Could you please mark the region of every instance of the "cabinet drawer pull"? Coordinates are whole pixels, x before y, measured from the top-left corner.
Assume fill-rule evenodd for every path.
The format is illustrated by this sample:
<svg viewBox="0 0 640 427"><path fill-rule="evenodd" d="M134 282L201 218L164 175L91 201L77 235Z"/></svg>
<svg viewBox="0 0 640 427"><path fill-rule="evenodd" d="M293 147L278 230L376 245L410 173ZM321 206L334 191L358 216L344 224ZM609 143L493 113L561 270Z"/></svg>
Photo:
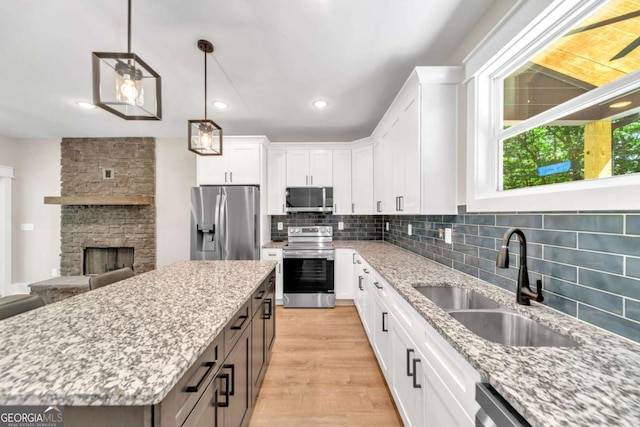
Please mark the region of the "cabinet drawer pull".
<svg viewBox="0 0 640 427"><path fill-rule="evenodd" d="M275 257L278 255L275 253L269 253L268 256L271 257Z"/></svg>
<svg viewBox="0 0 640 427"><path fill-rule="evenodd" d="M223 402L218 402L218 406L221 407L229 407L229 403L230 397L229 388L230 384L229 379L229 375L227 374L220 374L217 378L222 379L225 381L225 386L224 391L225 401Z"/></svg>
<svg viewBox="0 0 640 427"><path fill-rule="evenodd" d="M231 184L233 181L232 176L232 172L229 172L230 180Z"/></svg>
<svg viewBox="0 0 640 427"><path fill-rule="evenodd" d="M355 264L356 264L356 260L355 258L356 254L355 251L352 255L352 263Z"/></svg>
<svg viewBox="0 0 640 427"><path fill-rule="evenodd" d="M385 321L386 317L389 314L386 312L382 312L382 331L384 332L388 332Z"/></svg>
<svg viewBox="0 0 640 427"><path fill-rule="evenodd" d="M263 298L266 292L263 290L261 290L259 294L254 298L258 300Z"/></svg>
<svg viewBox="0 0 640 427"><path fill-rule="evenodd" d="M235 365L233 364L229 364L222 366L226 369L230 369L231 370L231 374L230 383L231 383L229 395L234 397L235 379Z"/></svg>
<svg viewBox="0 0 640 427"><path fill-rule="evenodd" d="M364 270L363 268L364 273L369 274L369 270L365 268Z"/></svg>
<svg viewBox="0 0 640 427"><path fill-rule="evenodd" d="M244 324L248 318L248 315L242 315L238 317L240 318L238 319L242 319L242 322L238 325L231 326L231 329L234 330L241 330Z"/></svg>
<svg viewBox="0 0 640 427"><path fill-rule="evenodd" d="M364 290L362 286L362 282L363 278L364 277L360 276L358 278L358 285L360 290L362 291Z"/></svg>
<svg viewBox="0 0 640 427"><path fill-rule="evenodd" d="M272 300L270 297L263 302L267 307L269 311L265 313L263 319L267 320L271 319L272 313Z"/></svg>
<svg viewBox="0 0 640 427"><path fill-rule="evenodd" d="M407 376L409 377L413 375L411 371L411 355L414 351L414 349L407 349L406 352L406 360L407 372Z"/></svg>
<svg viewBox="0 0 640 427"><path fill-rule="evenodd" d="M227 174L229 173L225 172L225 184L227 181Z"/></svg>
<svg viewBox="0 0 640 427"><path fill-rule="evenodd" d="M205 373L198 382L195 386L187 386L186 388L186 392L192 393L196 393L198 392L205 381L205 380L209 375L216 365L216 362L207 362L203 365L207 367L207 369Z"/></svg>
<svg viewBox="0 0 640 427"><path fill-rule="evenodd" d="M413 359L413 388L421 388L421 385L417 383L417 368L416 370L417 363L419 363L422 361L419 359Z"/></svg>
<svg viewBox="0 0 640 427"><path fill-rule="evenodd" d="M375 283L374 281L374 285L377 289L381 289L380 290L384 288L378 284L380 283L376 281Z"/></svg>

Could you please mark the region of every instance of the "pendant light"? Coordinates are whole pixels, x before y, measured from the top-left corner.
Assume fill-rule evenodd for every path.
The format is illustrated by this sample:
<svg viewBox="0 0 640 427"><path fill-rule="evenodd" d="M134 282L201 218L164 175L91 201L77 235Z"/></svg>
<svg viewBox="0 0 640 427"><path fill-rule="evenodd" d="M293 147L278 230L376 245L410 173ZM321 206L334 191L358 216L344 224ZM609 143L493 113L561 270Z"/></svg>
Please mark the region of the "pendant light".
<svg viewBox="0 0 640 427"><path fill-rule="evenodd" d="M128 0L128 49L126 53L106 52L92 52L93 96L95 105L126 120L161 120L162 116L161 95L161 77L138 56L131 52L131 0Z"/></svg>
<svg viewBox="0 0 640 427"><path fill-rule="evenodd" d="M214 48L212 44L206 40L199 40L197 43L198 48L204 53L204 120L188 120L188 149L200 155L222 155L222 128L214 122L207 119L207 54L213 52Z"/></svg>

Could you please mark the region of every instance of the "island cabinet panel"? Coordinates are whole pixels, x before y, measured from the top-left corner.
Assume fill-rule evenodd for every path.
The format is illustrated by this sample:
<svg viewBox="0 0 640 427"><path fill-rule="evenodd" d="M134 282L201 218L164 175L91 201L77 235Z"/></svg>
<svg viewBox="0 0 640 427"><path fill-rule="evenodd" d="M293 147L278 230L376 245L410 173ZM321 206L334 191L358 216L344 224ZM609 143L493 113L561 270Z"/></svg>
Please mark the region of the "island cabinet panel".
<svg viewBox="0 0 640 427"><path fill-rule="evenodd" d="M225 409L225 427L237 427L247 425L249 418L249 410L252 405L250 368L251 370L251 328L245 328L241 336L229 354L223 366L224 373L229 375L229 389L225 390L225 394L228 398L228 405Z"/></svg>
<svg viewBox="0 0 640 427"><path fill-rule="evenodd" d="M225 353L224 347L225 343L223 330L212 343L176 384L159 406L162 423L162 427L181 427L203 394L222 367Z"/></svg>

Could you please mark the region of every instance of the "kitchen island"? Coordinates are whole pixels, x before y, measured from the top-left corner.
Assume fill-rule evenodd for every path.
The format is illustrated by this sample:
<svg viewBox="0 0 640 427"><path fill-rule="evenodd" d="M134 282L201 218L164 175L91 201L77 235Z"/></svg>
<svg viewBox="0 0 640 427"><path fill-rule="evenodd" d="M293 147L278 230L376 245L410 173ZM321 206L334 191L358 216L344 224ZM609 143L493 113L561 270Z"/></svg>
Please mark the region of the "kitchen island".
<svg viewBox="0 0 640 427"><path fill-rule="evenodd" d="M0 323L0 405L63 405L70 416L69 407L149 407L160 403L198 359L224 331L229 322L241 329L234 316L247 305L252 306L252 295L270 278L276 263L268 261L184 261L153 271L10 318Z"/></svg>

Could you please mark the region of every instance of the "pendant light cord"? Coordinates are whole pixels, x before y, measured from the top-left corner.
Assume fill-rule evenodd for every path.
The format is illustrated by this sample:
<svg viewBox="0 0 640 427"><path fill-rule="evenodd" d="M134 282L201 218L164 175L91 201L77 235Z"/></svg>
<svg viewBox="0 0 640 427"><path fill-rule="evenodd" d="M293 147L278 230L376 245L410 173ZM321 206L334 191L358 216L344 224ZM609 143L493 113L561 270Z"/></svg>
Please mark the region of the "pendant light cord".
<svg viewBox="0 0 640 427"><path fill-rule="evenodd" d="M128 53L131 53L131 0L128 0Z"/></svg>
<svg viewBox="0 0 640 427"><path fill-rule="evenodd" d="M208 52L204 51L204 87L204 117L206 121L207 119L207 55L206 57L207 53Z"/></svg>

